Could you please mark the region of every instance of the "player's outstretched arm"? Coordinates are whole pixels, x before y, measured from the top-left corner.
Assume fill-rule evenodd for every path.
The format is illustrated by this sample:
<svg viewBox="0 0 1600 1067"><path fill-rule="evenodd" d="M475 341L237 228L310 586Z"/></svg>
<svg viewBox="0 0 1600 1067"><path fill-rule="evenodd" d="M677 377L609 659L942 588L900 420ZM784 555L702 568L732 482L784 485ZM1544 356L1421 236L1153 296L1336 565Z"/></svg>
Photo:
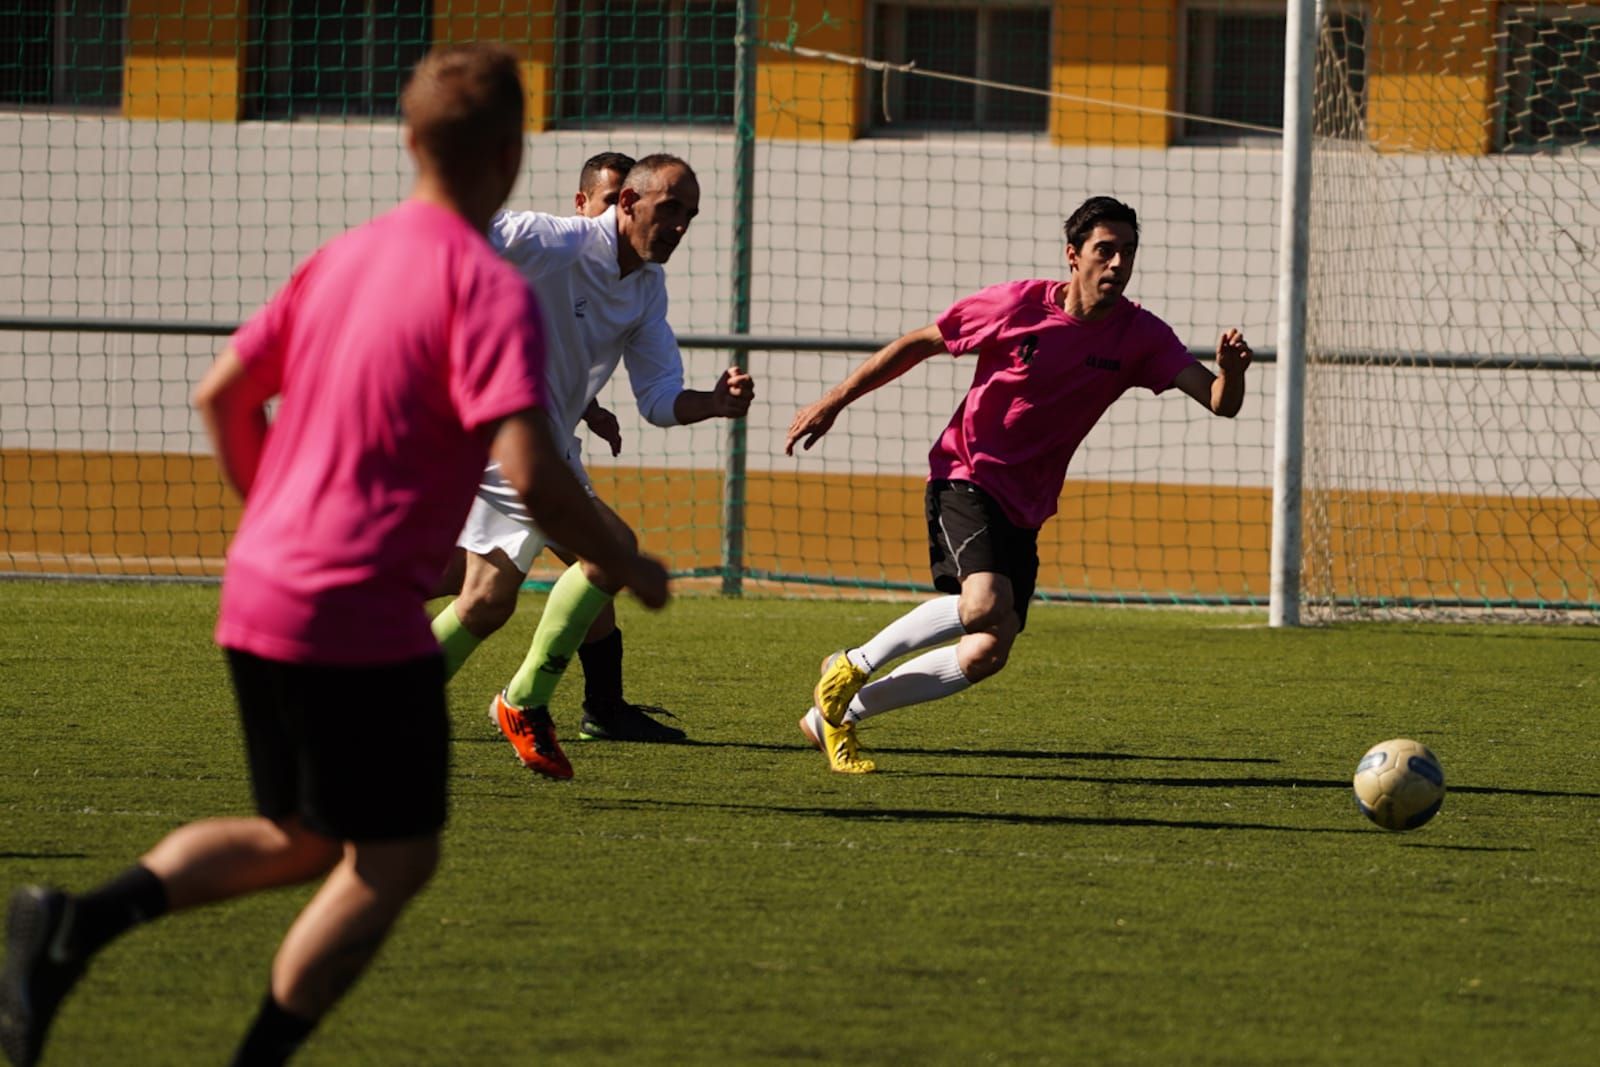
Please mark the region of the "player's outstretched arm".
<svg viewBox="0 0 1600 1067"><path fill-rule="evenodd" d="M253 378L231 345L223 349L193 393L192 403L200 415L213 445L214 453L224 478L242 499L249 494L259 466L268 426L266 405L273 391Z"/></svg>
<svg viewBox="0 0 1600 1067"><path fill-rule="evenodd" d="M673 413L678 424L687 425L716 417L741 418L747 414L755 395L754 379L736 364L723 371L713 389L709 391L683 389L674 400Z"/></svg>
<svg viewBox="0 0 1600 1067"><path fill-rule="evenodd" d="M522 495L536 524L547 536L622 580L648 608L661 608L669 597L668 574L659 561L633 550L616 537L564 460L552 437L546 416L540 409L527 409L502 420L495 432L492 449L506 480Z"/></svg>
<svg viewBox="0 0 1600 1067"><path fill-rule="evenodd" d="M788 432L784 452L792 456L795 444L803 438L802 447L807 450L829 430L840 412L854 400L894 380L921 362L947 350L943 336L935 323L902 336L884 347L857 367L844 381L827 392L821 399L797 413Z"/></svg>
<svg viewBox="0 0 1600 1067"><path fill-rule="evenodd" d="M1253 352L1240 331L1235 328L1224 332L1219 339L1216 351L1216 358L1219 374L1215 375L1197 363L1181 371L1173 383L1217 416L1233 418L1241 408L1245 394L1245 373L1250 364Z"/></svg>

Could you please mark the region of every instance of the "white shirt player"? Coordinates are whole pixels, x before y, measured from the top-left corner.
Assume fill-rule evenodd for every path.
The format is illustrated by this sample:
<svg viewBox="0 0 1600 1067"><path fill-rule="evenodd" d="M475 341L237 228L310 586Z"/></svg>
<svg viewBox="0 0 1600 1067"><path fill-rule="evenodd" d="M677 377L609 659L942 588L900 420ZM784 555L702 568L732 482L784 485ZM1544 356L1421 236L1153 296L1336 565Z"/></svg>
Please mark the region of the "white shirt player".
<svg viewBox="0 0 1600 1067"><path fill-rule="evenodd" d="M580 461L580 443L575 433L583 413L623 363L639 409L646 421L658 426L678 425L673 406L684 385L682 358L673 332L666 319L668 302L662 266L650 262L620 278L616 207L597 217L559 217L537 212L501 212L492 219L488 236L492 246L519 271L538 296L546 327L548 410L557 442L566 441L566 460L586 485L589 481ZM504 480L496 463L486 469L478 494L479 501L522 524L533 525L519 496Z"/></svg>

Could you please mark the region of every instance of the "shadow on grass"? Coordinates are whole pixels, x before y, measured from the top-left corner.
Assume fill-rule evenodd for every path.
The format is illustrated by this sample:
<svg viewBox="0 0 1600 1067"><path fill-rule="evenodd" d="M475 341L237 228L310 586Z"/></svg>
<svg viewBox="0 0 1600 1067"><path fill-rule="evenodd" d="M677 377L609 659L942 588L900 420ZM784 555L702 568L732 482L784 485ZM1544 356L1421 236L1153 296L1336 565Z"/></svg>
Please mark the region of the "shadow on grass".
<svg viewBox="0 0 1600 1067"><path fill-rule="evenodd" d="M1156 762L1187 762L1217 764L1277 764L1279 760L1263 757L1183 756L1112 752L954 748L926 748L872 745L872 752L876 754L942 757L978 757L1002 759L1111 762L1121 761ZM685 747L744 749L755 751L788 752L809 750L803 743L781 743L738 741L708 741L689 739L679 744Z"/></svg>
<svg viewBox="0 0 1600 1067"><path fill-rule="evenodd" d="M854 822L925 822L990 823L1027 826L1068 826L1253 831L1328 834L1370 834L1367 828L1328 828L1254 823L1124 817L1109 817L901 808L866 808L722 803L664 800L591 800L593 808L624 811L669 808L687 808L735 813L762 813L833 819Z"/></svg>
<svg viewBox="0 0 1600 1067"><path fill-rule="evenodd" d="M88 858L88 854L81 852L41 852L19 851L0 851L0 860L71 860Z"/></svg>
<svg viewBox="0 0 1600 1067"><path fill-rule="evenodd" d="M912 777L1062 782L1150 787L1207 788L1296 788L1349 790L1353 787L1348 779L1331 780L1289 777L1115 777L1062 774L1013 774L994 772L904 771L898 772ZM1465 785L1447 786L1447 793L1495 796L1514 796L1571 799L1600 799L1600 793Z"/></svg>

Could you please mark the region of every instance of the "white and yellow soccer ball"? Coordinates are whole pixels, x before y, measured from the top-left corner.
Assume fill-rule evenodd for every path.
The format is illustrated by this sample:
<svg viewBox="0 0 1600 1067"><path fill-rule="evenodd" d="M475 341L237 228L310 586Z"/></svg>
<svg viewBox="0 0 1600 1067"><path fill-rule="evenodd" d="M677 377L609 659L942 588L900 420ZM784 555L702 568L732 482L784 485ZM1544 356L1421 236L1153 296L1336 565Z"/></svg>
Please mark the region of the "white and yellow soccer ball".
<svg viewBox="0 0 1600 1067"><path fill-rule="evenodd" d="M1353 780L1355 799L1360 810L1373 822L1386 830L1399 831L1415 829L1427 823L1440 810L1445 794L1444 774L1440 762L1428 748L1412 739L1385 740L1369 749L1358 763Z"/></svg>

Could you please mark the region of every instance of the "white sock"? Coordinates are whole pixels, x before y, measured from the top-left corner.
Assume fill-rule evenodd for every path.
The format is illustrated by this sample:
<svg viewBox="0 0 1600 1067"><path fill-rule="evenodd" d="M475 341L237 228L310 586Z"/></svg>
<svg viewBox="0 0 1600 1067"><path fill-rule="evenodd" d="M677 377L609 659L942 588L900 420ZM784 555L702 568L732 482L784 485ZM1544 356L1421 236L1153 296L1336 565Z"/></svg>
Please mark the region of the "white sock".
<svg viewBox="0 0 1600 1067"><path fill-rule="evenodd" d="M850 650L850 662L870 673L905 654L944 643L965 633L959 617L959 596L948 595L924 602L886 627L859 648Z"/></svg>
<svg viewBox="0 0 1600 1067"><path fill-rule="evenodd" d="M972 684L961 671L957 657L957 646L951 645L924 654L899 666L887 676L864 687L852 700L846 718L858 722L896 708L948 697L969 688Z"/></svg>

